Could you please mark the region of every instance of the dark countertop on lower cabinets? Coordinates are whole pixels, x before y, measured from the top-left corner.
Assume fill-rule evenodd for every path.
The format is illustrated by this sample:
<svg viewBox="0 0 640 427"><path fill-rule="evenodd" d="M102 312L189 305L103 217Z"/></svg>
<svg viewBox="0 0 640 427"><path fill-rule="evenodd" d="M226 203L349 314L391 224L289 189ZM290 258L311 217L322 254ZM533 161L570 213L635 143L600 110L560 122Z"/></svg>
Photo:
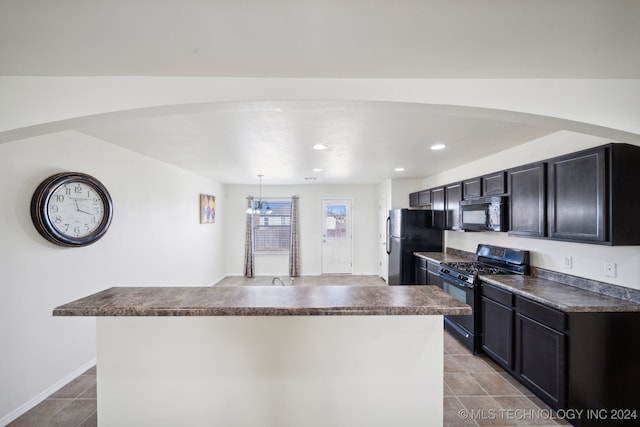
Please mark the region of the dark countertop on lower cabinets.
<svg viewBox="0 0 640 427"><path fill-rule="evenodd" d="M113 287L54 309L53 316L284 316L345 315L462 315L471 314L471 308L435 286L324 286L258 286L214 287Z"/></svg>
<svg viewBox="0 0 640 427"><path fill-rule="evenodd" d="M565 312L640 312L640 304L594 292L557 282L536 277L513 275L480 275L481 280L495 286Z"/></svg>
<svg viewBox="0 0 640 427"><path fill-rule="evenodd" d="M442 252L413 252L414 256L416 256L439 263L448 262L471 262L474 260L456 255L449 254Z"/></svg>

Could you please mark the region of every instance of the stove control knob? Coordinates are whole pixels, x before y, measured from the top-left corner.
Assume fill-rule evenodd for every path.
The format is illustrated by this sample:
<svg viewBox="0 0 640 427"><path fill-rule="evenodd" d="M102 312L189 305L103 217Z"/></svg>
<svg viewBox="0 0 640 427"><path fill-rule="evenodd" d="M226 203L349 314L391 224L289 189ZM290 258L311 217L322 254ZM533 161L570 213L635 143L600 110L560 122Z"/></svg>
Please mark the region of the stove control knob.
<svg viewBox="0 0 640 427"><path fill-rule="evenodd" d="M457 278L461 280L465 280L465 276L461 274L459 274L458 273Z"/></svg>

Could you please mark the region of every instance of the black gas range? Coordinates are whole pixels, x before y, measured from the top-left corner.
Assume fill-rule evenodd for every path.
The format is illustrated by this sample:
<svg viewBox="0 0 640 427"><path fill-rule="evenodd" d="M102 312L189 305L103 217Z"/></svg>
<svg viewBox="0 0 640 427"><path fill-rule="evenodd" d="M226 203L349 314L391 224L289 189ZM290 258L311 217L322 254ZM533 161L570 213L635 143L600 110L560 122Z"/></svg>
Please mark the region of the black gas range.
<svg viewBox="0 0 640 427"><path fill-rule="evenodd" d="M443 290L463 302L471 306L473 312L472 315L458 316L445 316L445 329L472 351L478 353L481 345L480 338L481 311L480 296L478 285L478 275L516 274L529 274L529 251L479 244L476 251L477 261L442 263L439 268L439 276L441 277Z"/></svg>

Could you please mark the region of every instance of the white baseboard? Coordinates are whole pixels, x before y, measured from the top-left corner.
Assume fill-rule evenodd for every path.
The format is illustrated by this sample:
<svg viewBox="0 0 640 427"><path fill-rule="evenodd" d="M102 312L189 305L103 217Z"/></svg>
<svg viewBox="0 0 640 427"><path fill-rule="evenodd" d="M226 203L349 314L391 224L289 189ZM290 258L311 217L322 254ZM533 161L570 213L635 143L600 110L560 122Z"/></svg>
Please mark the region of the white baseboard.
<svg viewBox="0 0 640 427"><path fill-rule="evenodd" d="M71 373L56 383L40 393L11 412L0 419L0 427L4 427L46 399L51 395L63 387L95 365L96 365L96 359L94 358Z"/></svg>

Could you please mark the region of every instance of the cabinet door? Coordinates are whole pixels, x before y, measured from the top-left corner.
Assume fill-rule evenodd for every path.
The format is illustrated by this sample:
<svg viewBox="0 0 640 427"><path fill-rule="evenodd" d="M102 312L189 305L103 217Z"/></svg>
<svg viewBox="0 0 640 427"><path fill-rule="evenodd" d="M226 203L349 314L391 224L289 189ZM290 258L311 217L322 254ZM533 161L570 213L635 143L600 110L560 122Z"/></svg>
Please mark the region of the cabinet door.
<svg viewBox="0 0 640 427"><path fill-rule="evenodd" d="M482 195L481 178L473 178L475 179L466 180L462 182L463 188L463 199L466 200L480 197Z"/></svg>
<svg viewBox="0 0 640 427"><path fill-rule="evenodd" d="M462 187L461 183L447 185L445 198L446 204L446 214L445 229L458 230L460 229L460 207L459 203L462 199Z"/></svg>
<svg viewBox="0 0 640 427"><path fill-rule="evenodd" d="M427 263L427 284L431 285L435 285L441 288L443 287L442 280L438 273L440 263L429 261Z"/></svg>
<svg viewBox="0 0 640 427"><path fill-rule="evenodd" d="M556 409L564 407L566 398L565 393L566 378L565 373L565 335L517 312L515 317L516 359L515 367L518 378L534 392L551 406Z"/></svg>
<svg viewBox="0 0 640 427"><path fill-rule="evenodd" d="M412 207L418 207L419 205L419 192L409 193L409 206Z"/></svg>
<svg viewBox="0 0 640 427"><path fill-rule="evenodd" d="M577 155L565 156L548 161L548 237L566 240L603 242L607 239L605 220L607 203L606 186L607 175L606 169L606 148L599 149L583 152Z"/></svg>
<svg viewBox="0 0 640 427"><path fill-rule="evenodd" d="M506 175L505 170L500 172L482 177L482 194L485 196L507 194Z"/></svg>
<svg viewBox="0 0 640 427"><path fill-rule="evenodd" d="M482 295L481 300L481 311L482 315L481 326L481 335L482 349L494 360L508 370L513 370L513 309L492 300Z"/></svg>
<svg viewBox="0 0 640 427"><path fill-rule="evenodd" d="M415 284L418 285L426 285L428 284L427 279L427 269L416 265L415 268Z"/></svg>
<svg viewBox="0 0 640 427"><path fill-rule="evenodd" d="M423 190L418 193L418 205L421 206L427 206L431 204L431 191L429 190Z"/></svg>
<svg viewBox="0 0 640 427"><path fill-rule="evenodd" d="M445 190L443 186L439 188L431 189L431 207L433 211L433 228L445 228Z"/></svg>
<svg viewBox="0 0 640 427"><path fill-rule="evenodd" d="M546 232L545 228L546 220L546 199L545 195L546 175L546 163L539 163L526 166L509 171L510 199L510 229L509 234L537 237L544 237Z"/></svg>

